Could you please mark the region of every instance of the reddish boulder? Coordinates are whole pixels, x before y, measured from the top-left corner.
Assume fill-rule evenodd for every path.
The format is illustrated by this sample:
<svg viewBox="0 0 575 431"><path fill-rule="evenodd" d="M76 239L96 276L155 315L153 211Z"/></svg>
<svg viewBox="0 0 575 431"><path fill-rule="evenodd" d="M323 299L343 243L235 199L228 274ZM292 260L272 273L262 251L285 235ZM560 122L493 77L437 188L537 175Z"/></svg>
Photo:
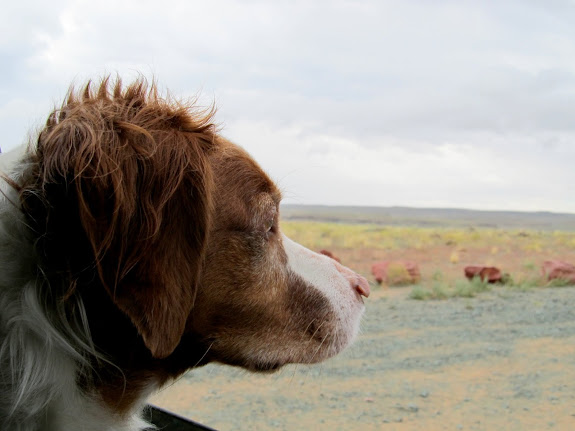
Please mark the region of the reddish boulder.
<svg viewBox="0 0 575 431"><path fill-rule="evenodd" d="M340 263L341 263L341 260L337 257L331 252L328 250L327 250L324 249L319 251L320 254L327 256L335 260Z"/></svg>
<svg viewBox="0 0 575 431"><path fill-rule="evenodd" d="M482 281L486 281L489 283L498 283L502 281L502 275L501 270L495 267L485 266L478 266L466 266L464 269L465 276L470 280L476 277L480 277Z"/></svg>
<svg viewBox="0 0 575 431"><path fill-rule="evenodd" d="M571 264L562 261L556 260L550 260L544 262L542 266L542 275L549 280L557 279L575 283L575 266Z"/></svg>
<svg viewBox="0 0 575 431"><path fill-rule="evenodd" d="M378 284L384 283L388 285L402 285L415 284L419 282L421 278L421 275L419 267L417 263L413 261L383 261L372 264L371 271Z"/></svg>

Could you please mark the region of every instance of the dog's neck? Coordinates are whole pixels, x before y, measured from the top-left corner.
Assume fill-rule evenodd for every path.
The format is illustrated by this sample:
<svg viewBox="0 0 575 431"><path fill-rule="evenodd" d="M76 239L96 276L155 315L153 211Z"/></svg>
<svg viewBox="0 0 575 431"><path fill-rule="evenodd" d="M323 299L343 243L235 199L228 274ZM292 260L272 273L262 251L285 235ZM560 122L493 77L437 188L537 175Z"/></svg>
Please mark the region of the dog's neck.
<svg viewBox="0 0 575 431"><path fill-rule="evenodd" d="M95 391L106 405L120 414L128 414L139 402L143 395L150 395L150 388L157 389L191 368L203 365L209 362L209 347L192 333L184 334L179 345L171 355L166 358L158 359L153 357L127 316L117 309L103 289L94 289L89 286L79 286L79 292L85 292L86 296L83 299L90 328L91 340L105 359L94 358L88 381L82 382L81 386L88 386L90 390Z"/></svg>
<svg viewBox="0 0 575 431"><path fill-rule="evenodd" d="M67 299L69 308L60 315L55 310L54 303L46 289L62 282L53 276L47 280L30 271L36 264L28 231L17 206L6 205L7 199L17 203L18 196L14 190L6 189L0 216L0 233L4 239L0 246L3 259L0 266L3 275L0 324L0 417L9 418L3 425L14 431L35 429L64 431L89 430L86 426L94 426L93 431L107 429L132 431L146 428L146 423L139 418L146 399L164 382L184 371L183 352L161 364L153 360L129 320L114 307L102 289L98 289L101 295L75 296ZM89 285L78 286L78 295L90 292ZM128 328L119 334L120 328Z"/></svg>

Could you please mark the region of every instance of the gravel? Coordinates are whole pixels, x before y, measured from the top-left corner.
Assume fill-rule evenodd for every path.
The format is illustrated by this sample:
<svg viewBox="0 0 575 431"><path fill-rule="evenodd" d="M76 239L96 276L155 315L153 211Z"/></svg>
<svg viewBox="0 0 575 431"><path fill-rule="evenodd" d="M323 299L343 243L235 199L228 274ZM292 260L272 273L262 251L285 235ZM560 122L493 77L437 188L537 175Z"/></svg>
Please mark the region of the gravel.
<svg viewBox="0 0 575 431"><path fill-rule="evenodd" d="M498 287L475 298L437 301L416 301L408 298L409 288L375 292L369 300L361 334L354 345L338 357L317 366L290 366L273 375L255 375L230 367L211 365L190 372L169 391L160 394L158 402L207 425L222 430L313 430L446 429L538 429L575 430L575 287L539 289L519 291Z"/></svg>

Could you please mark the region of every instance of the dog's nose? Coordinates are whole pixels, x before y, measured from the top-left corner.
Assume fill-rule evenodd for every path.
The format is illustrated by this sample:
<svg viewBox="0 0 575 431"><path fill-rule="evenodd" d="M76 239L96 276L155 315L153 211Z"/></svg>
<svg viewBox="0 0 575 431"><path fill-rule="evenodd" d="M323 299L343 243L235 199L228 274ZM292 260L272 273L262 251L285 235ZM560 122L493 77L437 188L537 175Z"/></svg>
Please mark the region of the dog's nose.
<svg viewBox="0 0 575 431"><path fill-rule="evenodd" d="M370 294L370 289L368 281L362 276L356 274L357 279L353 282L353 286L356 291L361 295L367 298Z"/></svg>
<svg viewBox="0 0 575 431"><path fill-rule="evenodd" d="M339 272L349 281L350 285L358 294L367 298L370 294L370 289L368 281L362 276L356 273L352 270L336 262L336 266Z"/></svg>

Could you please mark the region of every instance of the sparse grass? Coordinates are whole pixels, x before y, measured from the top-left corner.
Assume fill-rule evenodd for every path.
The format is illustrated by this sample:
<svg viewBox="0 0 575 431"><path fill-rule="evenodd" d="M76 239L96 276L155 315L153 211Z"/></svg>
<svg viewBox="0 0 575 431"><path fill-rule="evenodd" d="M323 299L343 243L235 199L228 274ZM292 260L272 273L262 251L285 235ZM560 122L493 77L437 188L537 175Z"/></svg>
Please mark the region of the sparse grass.
<svg viewBox="0 0 575 431"><path fill-rule="evenodd" d="M436 282L440 282L444 281L445 278L444 273L440 270L435 270L433 274L432 275L432 280Z"/></svg>
<svg viewBox="0 0 575 431"><path fill-rule="evenodd" d="M432 286L431 293L431 299L446 299L450 297L450 295L448 289L442 284L436 284Z"/></svg>
<svg viewBox="0 0 575 431"><path fill-rule="evenodd" d="M515 249L530 253L539 253L545 250L552 250L560 247L575 250L575 232L558 232L538 231L530 232L489 228L474 229L458 228L434 228L411 226L386 226L371 224L355 224L318 222L314 221L282 221L282 231L288 236L312 249L333 247L340 248L351 248L362 247L389 250L412 248L418 250L440 245L450 245L458 250L462 247L486 247L489 254L496 255L502 254L503 250Z"/></svg>
<svg viewBox="0 0 575 431"><path fill-rule="evenodd" d="M410 292L409 297L410 299L419 300L423 300L430 299L429 296L429 291L421 286L418 285L413 287L412 291Z"/></svg>
<svg viewBox="0 0 575 431"><path fill-rule="evenodd" d="M463 268L468 265L496 266L507 274L501 284L509 289L527 291L536 288L568 286L569 282L561 281L547 282L539 271L544 260L553 259L575 262L575 232L551 231L539 231L520 229L472 228L464 227L459 228L342 223L313 221L282 221L282 231L296 241L313 250L328 249L341 259L343 264L352 268L373 281L370 271L372 263L383 260L392 261L413 260L420 265L422 278L418 285L413 287L410 297L417 299L441 299L453 297L463 297L472 298L491 287L471 283L464 278ZM405 268L397 268L398 281L404 277ZM391 281L388 286L404 286L409 283Z"/></svg>
<svg viewBox="0 0 575 431"><path fill-rule="evenodd" d="M431 289L418 285L413 288L409 296L409 298L416 300L437 300L446 299L450 297L449 293L445 286L441 284L437 283L432 286Z"/></svg>
<svg viewBox="0 0 575 431"><path fill-rule="evenodd" d="M555 279L548 281L545 285L545 287L570 287L575 285L574 281L563 279Z"/></svg>
<svg viewBox="0 0 575 431"><path fill-rule="evenodd" d="M533 261L525 261L522 266L525 271L535 271L538 269Z"/></svg>
<svg viewBox="0 0 575 431"><path fill-rule="evenodd" d="M514 290L524 291L528 291L537 288L542 287L545 283L539 278L526 278L515 282L507 284L507 288L508 287Z"/></svg>
<svg viewBox="0 0 575 431"><path fill-rule="evenodd" d="M453 251L450 256L450 261L452 264L456 264L458 263L460 259L459 253L456 249L456 251Z"/></svg>
<svg viewBox="0 0 575 431"><path fill-rule="evenodd" d="M320 248L339 247L347 248L364 247L377 249L392 250L411 248L420 250L429 247L448 244L452 245L471 244L484 245L490 243L493 239L501 240L501 232L493 229L476 230L462 229L434 228L403 226L384 226L369 224L358 224L330 223L306 221L282 221L282 230L286 235L312 249Z"/></svg>
<svg viewBox="0 0 575 431"><path fill-rule="evenodd" d="M471 298L475 297L477 294L472 284L462 280L458 280L455 285L452 292L453 294L449 297L454 297Z"/></svg>
<svg viewBox="0 0 575 431"><path fill-rule="evenodd" d="M453 292L453 297L458 297L471 298L477 296L477 294L490 290L490 287L488 283L483 281L478 277L474 277L471 281L465 280L457 280L454 287Z"/></svg>
<svg viewBox="0 0 575 431"><path fill-rule="evenodd" d="M463 298L472 298L483 292L490 290L490 286L487 282L483 282L479 277L477 277L470 281L465 279L456 280L454 284L451 285L443 282L434 282L430 288L419 285L414 287L408 298L418 300L430 300L428 299L438 300L458 297Z"/></svg>

